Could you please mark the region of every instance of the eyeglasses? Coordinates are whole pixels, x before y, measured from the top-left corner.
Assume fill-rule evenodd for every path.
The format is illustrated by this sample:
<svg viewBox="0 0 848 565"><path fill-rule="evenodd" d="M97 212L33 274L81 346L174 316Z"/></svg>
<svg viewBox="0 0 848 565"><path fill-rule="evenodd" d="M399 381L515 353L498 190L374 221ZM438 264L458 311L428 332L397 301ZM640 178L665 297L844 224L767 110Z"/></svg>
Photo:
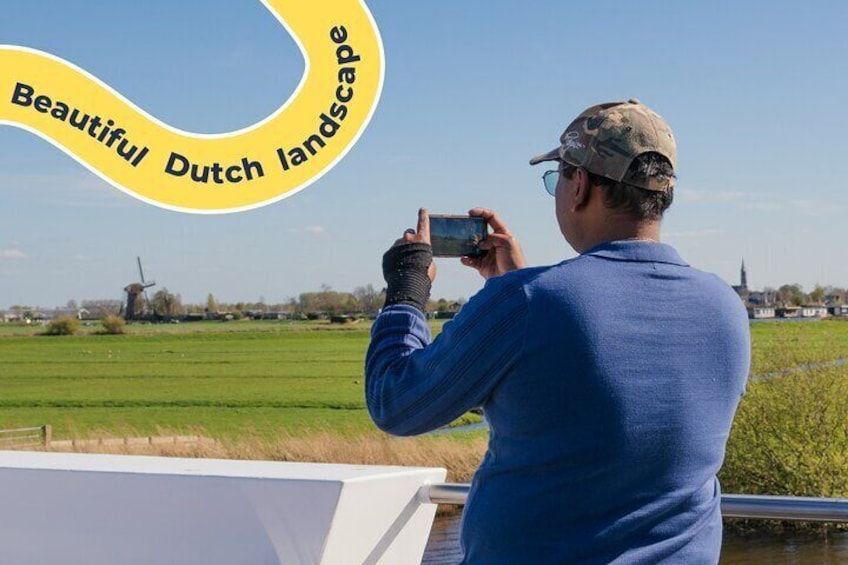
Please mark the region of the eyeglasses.
<svg viewBox="0 0 848 565"><path fill-rule="evenodd" d="M558 170L549 170L544 173L542 178L544 186L547 192L552 196L556 196L556 189L559 181L560 175L564 175L566 178L570 178L576 168L572 165L563 163Z"/></svg>

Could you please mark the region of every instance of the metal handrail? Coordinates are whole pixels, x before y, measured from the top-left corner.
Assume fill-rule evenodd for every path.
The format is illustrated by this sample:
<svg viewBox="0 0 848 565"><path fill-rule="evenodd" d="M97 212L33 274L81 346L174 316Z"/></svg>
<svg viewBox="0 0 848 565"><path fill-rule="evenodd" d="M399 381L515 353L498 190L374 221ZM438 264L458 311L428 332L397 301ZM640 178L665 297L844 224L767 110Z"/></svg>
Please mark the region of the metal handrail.
<svg viewBox="0 0 848 565"><path fill-rule="evenodd" d="M442 484L431 484L421 487L418 494L419 500L423 503L442 504L465 505L470 489L470 484L466 483L444 483Z"/></svg>
<svg viewBox="0 0 848 565"><path fill-rule="evenodd" d="M791 521L808 521L848 523L848 499L839 499L803 497L757 495L723 494L721 501L722 517L730 518L769 519ZM419 499L424 503L464 505L467 500L470 484L427 484L419 490Z"/></svg>

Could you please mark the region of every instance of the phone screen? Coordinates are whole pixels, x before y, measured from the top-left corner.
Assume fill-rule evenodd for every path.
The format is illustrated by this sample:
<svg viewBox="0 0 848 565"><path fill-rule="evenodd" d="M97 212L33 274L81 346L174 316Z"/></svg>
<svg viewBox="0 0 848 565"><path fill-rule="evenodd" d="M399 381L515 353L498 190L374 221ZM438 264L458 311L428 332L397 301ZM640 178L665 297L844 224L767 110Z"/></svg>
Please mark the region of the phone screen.
<svg viewBox="0 0 848 565"><path fill-rule="evenodd" d="M430 232L433 255L439 257L482 256L486 251L479 249L479 243L486 238L487 230L485 218L480 217L445 215L430 215Z"/></svg>

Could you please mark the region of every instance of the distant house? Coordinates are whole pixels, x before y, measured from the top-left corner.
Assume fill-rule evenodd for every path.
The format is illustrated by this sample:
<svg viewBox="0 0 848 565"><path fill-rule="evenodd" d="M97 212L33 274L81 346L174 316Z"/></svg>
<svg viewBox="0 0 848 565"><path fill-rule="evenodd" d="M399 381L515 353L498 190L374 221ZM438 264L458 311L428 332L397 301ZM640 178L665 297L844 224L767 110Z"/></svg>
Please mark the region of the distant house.
<svg viewBox="0 0 848 565"><path fill-rule="evenodd" d="M435 313L435 319L453 319L462 307L461 303L455 301L447 305L447 309L440 310Z"/></svg>
<svg viewBox="0 0 848 565"><path fill-rule="evenodd" d="M230 321L234 319L233 313L228 311L212 311L207 308L204 311L203 319L207 321L215 320L218 321Z"/></svg>
<svg viewBox="0 0 848 565"><path fill-rule="evenodd" d="M800 317L805 318L822 318L828 316L827 308L823 306L805 306L801 308Z"/></svg>
<svg viewBox="0 0 848 565"><path fill-rule="evenodd" d="M776 316L775 308L771 307L766 307L759 306L755 307L748 307L748 314L750 319L768 319L775 318Z"/></svg>
<svg viewBox="0 0 848 565"><path fill-rule="evenodd" d="M86 320L90 321L100 319L95 315L88 310L84 308L80 308L78 311L78 318L81 320Z"/></svg>
<svg viewBox="0 0 848 565"><path fill-rule="evenodd" d="M787 318L822 318L827 316L828 312L826 307L820 306L805 306L801 307L795 306L788 306L781 308L777 308L776 313L778 317Z"/></svg>
<svg viewBox="0 0 848 565"><path fill-rule="evenodd" d="M44 315L47 319L55 319L61 317L67 317L76 318L82 320L84 315L88 315L89 313L87 309L73 308L55 308L55 309L45 312Z"/></svg>
<svg viewBox="0 0 848 565"><path fill-rule="evenodd" d="M845 296L840 292L834 292L836 293L831 293L824 297L825 303L829 305L840 305L844 304L845 300Z"/></svg>
<svg viewBox="0 0 848 565"><path fill-rule="evenodd" d="M21 322L23 317L21 313L17 312L4 312L2 315L2 321L8 323L15 322Z"/></svg>
<svg viewBox="0 0 848 565"><path fill-rule="evenodd" d="M840 305L834 305L827 307L828 314L832 316L848 316L848 305L838 304Z"/></svg>
<svg viewBox="0 0 848 565"><path fill-rule="evenodd" d="M26 312L20 311L0 312L0 322L24 322L28 323L35 322L42 322L55 319L61 317L67 317L76 318L81 320L88 319L88 310L81 308L57 308L49 310L34 310Z"/></svg>
<svg viewBox="0 0 848 565"><path fill-rule="evenodd" d="M776 293L772 291L748 291L747 303L754 305L767 306L775 304L776 300L777 300Z"/></svg>
<svg viewBox="0 0 848 565"><path fill-rule="evenodd" d="M325 320L329 318L329 313L322 311L314 311L310 312L306 312L306 316L308 320Z"/></svg>
<svg viewBox="0 0 848 565"><path fill-rule="evenodd" d="M261 319L266 320L281 320L288 319L289 316L287 312L271 311L273 312L266 312L262 313Z"/></svg>

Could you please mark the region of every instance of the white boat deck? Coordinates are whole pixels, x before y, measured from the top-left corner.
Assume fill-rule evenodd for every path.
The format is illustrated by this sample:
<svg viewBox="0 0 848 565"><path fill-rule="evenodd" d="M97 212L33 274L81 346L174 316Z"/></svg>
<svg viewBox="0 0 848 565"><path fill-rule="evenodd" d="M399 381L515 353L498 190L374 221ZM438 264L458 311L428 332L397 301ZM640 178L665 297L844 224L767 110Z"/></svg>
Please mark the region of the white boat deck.
<svg viewBox="0 0 848 565"><path fill-rule="evenodd" d="M420 487L445 480L445 469L126 456L0 451L0 563L31 564L53 563L76 564L191 564L340 563L397 564L420 563L435 513L436 506L419 501Z"/></svg>

